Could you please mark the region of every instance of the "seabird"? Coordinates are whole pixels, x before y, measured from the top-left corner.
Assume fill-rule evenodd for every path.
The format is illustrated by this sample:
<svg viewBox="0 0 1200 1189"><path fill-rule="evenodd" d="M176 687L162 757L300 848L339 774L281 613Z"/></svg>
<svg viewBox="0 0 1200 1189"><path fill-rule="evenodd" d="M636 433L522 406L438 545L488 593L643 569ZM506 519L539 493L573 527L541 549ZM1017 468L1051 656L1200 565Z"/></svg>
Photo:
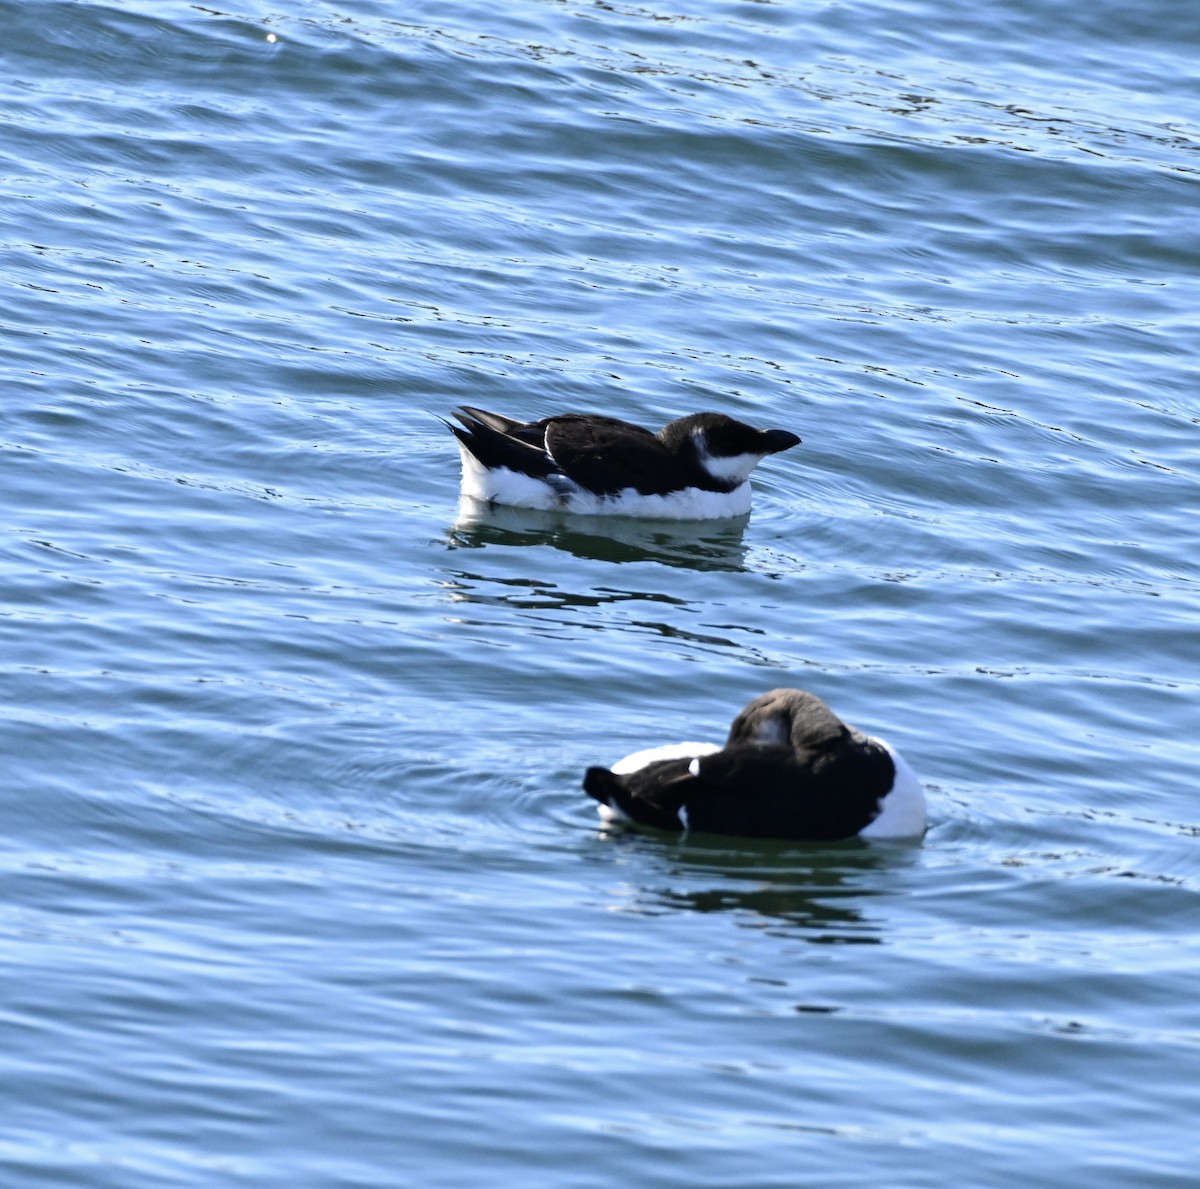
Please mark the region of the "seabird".
<svg viewBox="0 0 1200 1189"><path fill-rule="evenodd" d="M760 430L721 413L701 412L673 420L656 434L639 426L600 414L567 414L525 422L464 405L453 414L462 425L447 424L457 438L462 459L462 494L490 503L589 514L610 514L671 519L706 519L745 515L751 508L750 472L765 457L794 447L802 439L783 429Z"/></svg>
<svg viewBox="0 0 1200 1189"><path fill-rule="evenodd" d="M710 744L675 744L639 751L609 768L591 766L584 776L583 789L599 803L603 819L623 819L659 829L799 841L835 841L856 836L869 839L919 838L926 829L926 803L918 777L893 747L842 722L819 697L798 689L777 689L752 700L735 718L723 748Z"/></svg>

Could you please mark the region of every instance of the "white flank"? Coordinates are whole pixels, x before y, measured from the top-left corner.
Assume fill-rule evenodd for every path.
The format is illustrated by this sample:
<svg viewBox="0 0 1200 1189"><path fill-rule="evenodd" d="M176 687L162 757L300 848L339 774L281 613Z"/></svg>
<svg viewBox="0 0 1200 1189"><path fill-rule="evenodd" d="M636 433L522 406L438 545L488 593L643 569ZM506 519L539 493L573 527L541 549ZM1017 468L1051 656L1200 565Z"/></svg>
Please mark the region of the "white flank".
<svg viewBox="0 0 1200 1189"><path fill-rule="evenodd" d="M613 496L598 496L585 492L568 496L561 506L574 513L624 516L647 519L680 520L707 520L744 516L751 511L752 491L749 483L744 483L733 491L726 493L690 488L664 495L642 495L631 489L625 489Z"/></svg>
<svg viewBox="0 0 1200 1189"><path fill-rule="evenodd" d="M860 837L870 839L896 839L917 838L925 833L927 822L926 802L922 787L914 771L897 751L883 740L875 737L874 741L883 745L892 757L895 767L895 777L892 789L884 798L878 816L858 833Z"/></svg>
<svg viewBox="0 0 1200 1189"><path fill-rule="evenodd" d="M481 501L546 510L562 507L562 496L545 482L506 468L487 469L459 442L462 465L461 494Z"/></svg>
<svg viewBox="0 0 1200 1189"><path fill-rule="evenodd" d="M562 511L585 515L611 515L663 520L704 520L743 516L751 510L752 490L747 481L729 493L705 491L693 488L665 495L641 495L631 488L610 496L601 496L580 489L564 477L556 477L556 485L505 468L487 469L460 443L462 462L461 494L480 501L547 511Z"/></svg>
<svg viewBox="0 0 1200 1189"><path fill-rule="evenodd" d="M611 771L618 775L627 775L658 761L685 758L693 759L722 750L719 745L701 742L681 742L641 750L631 754L611 765Z"/></svg>

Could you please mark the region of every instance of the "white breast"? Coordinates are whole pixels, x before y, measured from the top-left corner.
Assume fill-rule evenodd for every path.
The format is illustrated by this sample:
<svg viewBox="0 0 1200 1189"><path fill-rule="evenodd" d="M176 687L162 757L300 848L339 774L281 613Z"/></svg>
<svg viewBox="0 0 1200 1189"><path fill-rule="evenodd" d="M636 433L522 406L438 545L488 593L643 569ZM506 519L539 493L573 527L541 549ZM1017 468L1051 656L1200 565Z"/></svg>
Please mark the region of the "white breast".
<svg viewBox="0 0 1200 1189"><path fill-rule="evenodd" d="M922 787L914 771L897 751L883 740L875 738L889 753L895 765L895 777L892 789L883 800L879 815L858 833L860 837L876 840L918 838L925 833L927 822L926 801Z"/></svg>

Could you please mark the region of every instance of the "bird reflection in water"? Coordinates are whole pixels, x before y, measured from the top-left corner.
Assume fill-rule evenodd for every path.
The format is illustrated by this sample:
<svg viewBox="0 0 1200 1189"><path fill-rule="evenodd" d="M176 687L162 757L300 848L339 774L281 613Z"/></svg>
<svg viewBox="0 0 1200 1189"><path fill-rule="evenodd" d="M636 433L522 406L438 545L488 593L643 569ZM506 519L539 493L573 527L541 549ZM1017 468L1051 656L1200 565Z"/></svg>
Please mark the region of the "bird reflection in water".
<svg viewBox="0 0 1200 1189"><path fill-rule="evenodd" d="M693 838L671 847L672 863L658 875L626 887L628 899L618 910L651 917L684 911L704 914L731 913L744 927L759 928L820 945L879 944L885 940L880 924L870 918L869 901L886 895L887 872L913 862L912 850L860 840L805 845L764 843L753 840L731 845L728 838ZM643 850L670 844L617 828L621 843Z"/></svg>
<svg viewBox="0 0 1200 1189"><path fill-rule="evenodd" d="M750 516L746 515L717 521L659 521L631 518L571 515L488 504L465 496L460 501L457 518L446 534L449 548L548 545L582 559L621 563L645 561L704 571L740 572L745 568L744 533Z"/></svg>

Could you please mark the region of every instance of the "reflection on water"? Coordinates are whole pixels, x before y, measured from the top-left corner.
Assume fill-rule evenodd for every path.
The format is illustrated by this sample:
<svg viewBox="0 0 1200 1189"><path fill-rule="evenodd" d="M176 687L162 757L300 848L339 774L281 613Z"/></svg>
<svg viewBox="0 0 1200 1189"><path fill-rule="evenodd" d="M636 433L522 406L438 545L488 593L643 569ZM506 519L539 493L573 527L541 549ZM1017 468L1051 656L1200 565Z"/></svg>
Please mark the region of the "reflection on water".
<svg viewBox="0 0 1200 1189"><path fill-rule="evenodd" d="M491 505L462 496L456 521L447 534L449 548L483 548L489 546L549 545L583 559L622 563L652 560L670 566L712 571L743 571L745 552L743 538L749 515L717 521L670 521L617 517L586 516Z"/></svg>
<svg viewBox="0 0 1200 1189"><path fill-rule="evenodd" d="M881 895L879 873L912 861L908 848L880 847L858 840L832 844L763 843L711 837L691 837L670 847L671 863L659 874L627 888L626 910L648 916L687 910L703 914L733 912L745 925L783 931L815 944L878 944L886 939L866 911L867 900ZM603 833L619 845L661 849L664 840L620 825L606 825Z"/></svg>
<svg viewBox="0 0 1200 1189"><path fill-rule="evenodd" d="M581 592L568 590L549 579L521 576L500 576L446 568L437 582L445 597L452 603L532 612L523 629L531 635L578 639L597 633L607 634L610 641L617 639L614 633L666 639L688 653L738 654L749 663L770 668L787 667L770 655L758 640L739 639L745 635L761 636L760 629L722 623L688 628L664 618L644 617L628 612L643 602L677 608L693 608L696 603L660 592L597 587ZM486 614L467 615L464 608L455 608L454 623L492 631L493 621ZM698 630L707 626L716 630Z"/></svg>
<svg viewBox="0 0 1200 1189"><path fill-rule="evenodd" d="M487 575L466 570L446 569L439 584L451 601L487 605L501 605L526 609L538 609L576 607L591 608L627 602L652 602L687 607L688 601L658 592L596 588L585 593L567 591L551 580L531 577ZM490 586L498 588L494 593L487 592Z"/></svg>
<svg viewBox="0 0 1200 1189"><path fill-rule="evenodd" d="M685 653L737 653L753 664L779 667L766 651L766 630L723 606L713 623L694 619L707 604L695 581L680 585L676 575L680 567L720 573L746 572L745 518L714 522L656 522L617 517L587 517L487 505L464 498L458 520L445 534L446 559L436 580L444 599L456 605L454 623L491 631L500 613L515 610L528 614L522 630L531 634L581 640L603 631L613 643L618 635L663 638ZM586 564L577 565L546 549L562 550ZM619 570L610 563L650 563ZM487 550L492 546L523 546L519 549ZM467 614L467 604L480 610Z"/></svg>

